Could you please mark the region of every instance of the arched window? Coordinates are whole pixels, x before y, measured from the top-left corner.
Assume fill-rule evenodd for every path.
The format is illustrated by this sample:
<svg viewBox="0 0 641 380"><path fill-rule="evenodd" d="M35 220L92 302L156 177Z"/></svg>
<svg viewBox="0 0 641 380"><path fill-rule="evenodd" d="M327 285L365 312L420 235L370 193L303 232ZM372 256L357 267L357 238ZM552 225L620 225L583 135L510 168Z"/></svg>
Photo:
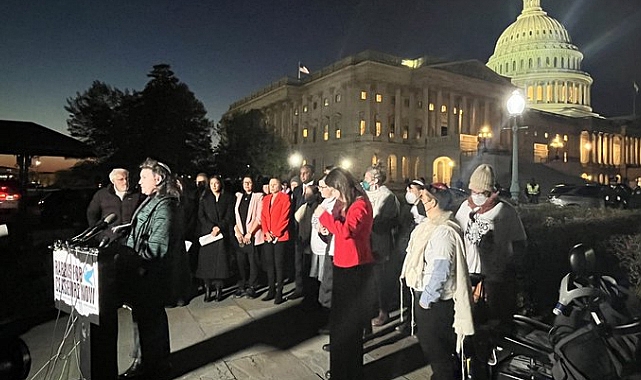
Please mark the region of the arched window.
<svg viewBox="0 0 641 380"><path fill-rule="evenodd" d="M397 167L397 159L396 155L393 154L388 157L387 164L387 166L388 180L392 182L396 181L398 176Z"/></svg>
<svg viewBox="0 0 641 380"><path fill-rule="evenodd" d="M433 163L433 168L432 182L439 182L447 184L449 186L451 183L452 176L452 172L454 165L454 161L446 156L442 156L435 159Z"/></svg>

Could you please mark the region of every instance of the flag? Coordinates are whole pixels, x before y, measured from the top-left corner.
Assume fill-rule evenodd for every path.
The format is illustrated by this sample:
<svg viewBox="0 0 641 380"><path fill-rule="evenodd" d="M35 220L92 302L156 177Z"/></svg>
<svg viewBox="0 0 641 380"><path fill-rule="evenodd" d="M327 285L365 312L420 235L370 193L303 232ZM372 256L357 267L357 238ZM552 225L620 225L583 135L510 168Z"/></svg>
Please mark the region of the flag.
<svg viewBox="0 0 641 380"><path fill-rule="evenodd" d="M640 92L639 91L639 87L637 83L635 81L634 83L634 88L636 93Z"/></svg>
<svg viewBox="0 0 641 380"><path fill-rule="evenodd" d="M303 65L299 64L299 73L310 74L310 73L307 67Z"/></svg>

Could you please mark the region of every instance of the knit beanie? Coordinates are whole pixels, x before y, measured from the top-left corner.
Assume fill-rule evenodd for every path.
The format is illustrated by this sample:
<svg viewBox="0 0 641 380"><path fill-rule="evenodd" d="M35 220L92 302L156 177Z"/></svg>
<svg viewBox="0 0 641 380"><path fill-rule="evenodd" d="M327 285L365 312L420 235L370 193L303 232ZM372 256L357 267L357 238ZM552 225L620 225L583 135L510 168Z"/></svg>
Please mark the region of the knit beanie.
<svg viewBox="0 0 641 380"><path fill-rule="evenodd" d="M470 178L469 185L469 189L479 191L493 191L495 182L495 175L492 166L485 164L480 164L475 170L472 174Z"/></svg>

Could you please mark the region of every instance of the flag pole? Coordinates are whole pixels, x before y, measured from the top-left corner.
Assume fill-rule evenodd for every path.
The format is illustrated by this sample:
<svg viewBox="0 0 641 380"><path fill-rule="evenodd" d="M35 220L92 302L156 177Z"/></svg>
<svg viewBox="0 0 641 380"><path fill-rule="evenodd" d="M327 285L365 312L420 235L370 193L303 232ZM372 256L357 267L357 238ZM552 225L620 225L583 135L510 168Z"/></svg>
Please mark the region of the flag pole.
<svg viewBox="0 0 641 380"><path fill-rule="evenodd" d="M297 73L297 78L300 82L301 76L301 69L300 71L301 65L301 61L298 62Z"/></svg>

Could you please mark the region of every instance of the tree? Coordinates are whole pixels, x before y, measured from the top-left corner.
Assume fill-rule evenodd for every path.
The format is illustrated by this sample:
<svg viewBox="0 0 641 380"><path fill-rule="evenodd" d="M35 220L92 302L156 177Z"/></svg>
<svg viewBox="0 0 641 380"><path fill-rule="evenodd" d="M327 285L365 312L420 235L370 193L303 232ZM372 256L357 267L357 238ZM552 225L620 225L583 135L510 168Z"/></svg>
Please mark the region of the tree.
<svg viewBox="0 0 641 380"><path fill-rule="evenodd" d="M94 81L91 87L82 94L76 92L76 97L67 99L68 105L63 108L71 114L67 122L70 135L81 140L91 147L97 155L99 161L105 160L117 150L118 144L116 140L120 133L123 121L125 117L122 107L125 98L131 94L114 88L100 81Z"/></svg>
<svg viewBox="0 0 641 380"><path fill-rule="evenodd" d="M213 158L212 142L213 124L205 117L206 111L203 105L189 89L187 85L179 81L171 70L169 65L159 63L148 75L151 79L141 92L122 91L97 81L85 92L67 100L68 105L64 108L71 114L68 120L68 129L71 135L80 139L90 145L98 154L95 166L102 171L115 166L134 168L147 157L153 157L168 164L177 173L193 173Z"/></svg>
<svg viewBox="0 0 641 380"><path fill-rule="evenodd" d="M215 156L216 172L226 177L236 178L245 174L258 175L281 175L287 172L287 144L281 137L273 133L266 123L262 112L254 109L247 112L237 112L228 117L222 119L216 129L220 141L215 150Z"/></svg>

